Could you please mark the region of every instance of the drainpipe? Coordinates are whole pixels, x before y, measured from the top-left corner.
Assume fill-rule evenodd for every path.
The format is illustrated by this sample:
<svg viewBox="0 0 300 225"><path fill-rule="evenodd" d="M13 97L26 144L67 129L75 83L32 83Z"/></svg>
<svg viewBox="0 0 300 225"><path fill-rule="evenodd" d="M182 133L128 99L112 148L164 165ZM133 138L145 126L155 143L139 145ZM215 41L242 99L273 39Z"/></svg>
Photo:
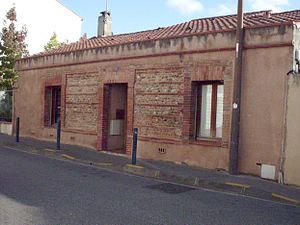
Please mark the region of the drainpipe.
<svg viewBox="0 0 300 225"><path fill-rule="evenodd" d="M278 183L283 184L284 184L284 172L285 166L286 148L286 144L287 126L287 110L289 87L289 77L288 75L285 82L284 95L284 105L283 131L283 137L281 147L280 161L278 179Z"/></svg>
<svg viewBox="0 0 300 225"><path fill-rule="evenodd" d="M243 7L243 0L238 0L238 7L236 37L236 51L235 66L235 70L233 82L233 102L232 111L231 134L231 141L230 156L229 169L229 173L233 175L237 175L239 171L238 170L238 159L239 141L240 119L240 115L241 93L242 69L243 47L244 38Z"/></svg>

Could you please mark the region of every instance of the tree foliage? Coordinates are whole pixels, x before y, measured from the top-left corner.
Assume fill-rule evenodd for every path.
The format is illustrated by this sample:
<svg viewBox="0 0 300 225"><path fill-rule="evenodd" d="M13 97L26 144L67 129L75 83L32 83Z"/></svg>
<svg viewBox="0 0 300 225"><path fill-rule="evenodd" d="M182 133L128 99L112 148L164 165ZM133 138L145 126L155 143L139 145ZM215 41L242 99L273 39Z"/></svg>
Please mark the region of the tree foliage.
<svg viewBox="0 0 300 225"><path fill-rule="evenodd" d="M0 121L3 120L10 122L11 122L12 116L12 96L11 91L5 91L2 97L0 92Z"/></svg>
<svg viewBox="0 0 300 225"><path fill-rule="evenodd" d="M17 15L15 7L12 7L7 13L4 21L4 25L1 31L0 36L0 89L6 89L10 90L17 79L18 78L17 73L14 68L14 65L17 59L21 58L23 56L28 55L28 51L26 49L27 46L25 42L25 39L27 35L27 30L24 25L20 31L16 30Z"/></svg>
<svg viewBox="0 0 300 225"><path fill-rule="evenodd" d="M3 27L0 32L0 96L1 94L1 90L5 91L3 96L0 97L0 117L1 117L8 121L11 121L12 113L12 88L18 77L17 73L14 67L16 60L24 56L28 55L28 51L26 49L27 46L25 42L25 39L27 35L27 30L24 25L21 30L16 30L17 15L15 7L12 7L7 13L3 23Z"/></svg>
<svg viewBox="0 0 300 225"><path fill-rule="evenodd" d="M44 50L47 51L48 51L59 48L66 44L67 44L67 40L66 42L59 42L57 38L57 34L54 32L49 41L44 47Z"/></svg>

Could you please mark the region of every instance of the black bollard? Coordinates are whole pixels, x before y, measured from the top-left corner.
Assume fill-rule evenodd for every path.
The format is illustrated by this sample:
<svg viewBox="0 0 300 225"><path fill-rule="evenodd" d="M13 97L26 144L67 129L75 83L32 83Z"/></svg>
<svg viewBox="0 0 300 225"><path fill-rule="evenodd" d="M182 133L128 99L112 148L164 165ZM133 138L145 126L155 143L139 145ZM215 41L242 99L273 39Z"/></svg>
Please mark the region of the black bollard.
<svg viewBox="0 0 300 225"><path fill-rule="evenodd" d="M132 154L132 165L136 165L137 148L138 132L138 128L134 128L133 133L133 139Z"/></svg>
<svg viewBox="0 0 300 225"><path fill-rule="evenodd" d="M16 142L19 142L20 126L20 119L21 118L17 117L16 122Z"/></svg>
<svg viewBox="0 0 300 225"><path fill-rule="evenodd" d="M61 150L60 144L61 138L61 123L60 119L58 119L57 124L57 145L56 149L59 150Z"/></svg>

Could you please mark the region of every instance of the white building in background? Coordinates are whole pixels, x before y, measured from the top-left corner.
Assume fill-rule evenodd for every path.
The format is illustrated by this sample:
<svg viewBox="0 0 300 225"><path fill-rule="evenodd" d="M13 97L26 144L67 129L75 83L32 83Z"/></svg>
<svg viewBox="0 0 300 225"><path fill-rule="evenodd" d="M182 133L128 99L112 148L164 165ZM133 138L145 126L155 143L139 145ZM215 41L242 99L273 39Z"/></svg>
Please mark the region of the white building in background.
<svg viewBox="0 0 300 225"><path fill-rule="evenodd" d="M0 27L2 28L2 23L8 10L15 5L17 13L17 28L20 29L24 25L26 25L28 32L26 40L30 54L34 54L43 51L43 47L50 39L54 32L57 34L58 41L66 41L73 42L78 41L81 36L81 27L83 19L78 15L66 7L56 0L0 0Z"/></svg>

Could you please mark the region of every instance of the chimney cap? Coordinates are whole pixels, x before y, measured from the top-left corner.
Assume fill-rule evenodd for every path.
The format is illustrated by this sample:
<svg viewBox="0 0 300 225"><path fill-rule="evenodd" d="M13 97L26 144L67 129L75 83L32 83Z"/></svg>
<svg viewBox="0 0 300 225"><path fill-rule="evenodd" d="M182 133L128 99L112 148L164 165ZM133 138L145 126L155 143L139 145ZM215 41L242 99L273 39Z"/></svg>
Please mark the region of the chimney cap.
<svg viewBox="0 0 300 225"><path fill-rule="evenodd" d="M271 18L272 16L272 10L269 10L265 12L265 18Z"/></svg>
<svg viewBox="0 0 300 225"><path fill-rule="evenodd" d="M100 12L103 16L108 15L110 16L111 14L111 12L107 10Z"/></svg>

